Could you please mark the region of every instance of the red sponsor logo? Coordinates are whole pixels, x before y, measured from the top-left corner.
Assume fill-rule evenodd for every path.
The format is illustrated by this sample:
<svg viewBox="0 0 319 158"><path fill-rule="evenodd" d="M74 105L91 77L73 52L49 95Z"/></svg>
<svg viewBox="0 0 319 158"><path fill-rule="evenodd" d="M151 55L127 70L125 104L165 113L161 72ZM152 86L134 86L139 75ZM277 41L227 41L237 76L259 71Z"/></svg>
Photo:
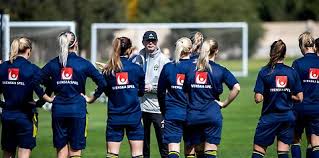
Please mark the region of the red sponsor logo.
<svg viewBox="0 0 319 158"><path fill-rule="evenodd" d="M288 82L287 77L288 76L276 76L276 87L279 88L285 88L287 85L287 80Z"/></svg>
<svg viewBox="0 0 319 158"><path fill-rule="evenodd" d="M206 84L207 82L207 72L196 72L195 79L195 83L200 84Z"/></svg>
<svg viewBox="0 0 319 158"><path fill-rule="evenodd" d="M319 79L319 69L317 68L310 68L309 71L309 79Z"/></svg>
<svg viewBox="0 0 319 158"><path fill-rule="evenodd" d="M8 80L18 80L19 78L19 69L17 68L9 68L8 71Z"/></svg>
<svg viewBox="0 0 319 158"><path fill-rule="evenodd" d="M64 80L71 80L73 75L73 68L67 67L63 68L62 67L61 74L61 79Z"/></svg>
<svg viewBox="0 0 319 158"><path fill-rule="evenodd" d="M125 85L129 83L128 78L128 72L119 72L121 73L116 73L117 86L118 85Z"/></svg>
<svg viewBox="0 0 319 158"><path fill-rule="evenodd" d="M185 74L177 74L176 77L176 84L180 86L183 86L185 78Z"/></svg>

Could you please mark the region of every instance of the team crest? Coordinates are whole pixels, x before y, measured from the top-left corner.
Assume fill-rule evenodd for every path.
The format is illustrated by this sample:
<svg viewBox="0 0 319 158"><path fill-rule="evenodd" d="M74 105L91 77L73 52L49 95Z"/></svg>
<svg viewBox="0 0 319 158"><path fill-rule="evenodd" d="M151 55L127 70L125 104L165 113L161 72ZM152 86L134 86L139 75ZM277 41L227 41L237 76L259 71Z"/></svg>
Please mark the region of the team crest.
<svg viewBox="0 0 319 158"><path fill-rule="evenodd" d="M154 67L154 71L157 71L159 69L159 65L156 64Z"/></svg>
<svg viewBox="0 0 319 158"><path fill-rule="evenodd" d="M19 78L19 69L17 68L9 68L8 71L8 80L18 80Z"/></svg>
<svg viewBox="0 0 319 158"><path fill-rule="evenodd" d="M185 74L177 74L176 77L176 84L180 86L183 86L185 78Z"/></svg>
<svg viewBox="0 0 319 158"><path fill-rule="evenodd" d="M206 84L207 82L207 72L196 72L195 79L195 83L198 84Z"/></svg>
<svg viewBox="0 0 319 158"><path fill-rule="evenodd" d="M121 73L116 73L117 86L118 85L125 85L129 83L128 78L128 72L119 72Z"/></svg>
<svg viewBox="0 0 319 158"><path fill-rule="evenodd" d="M319 69L317 68L310 68L309 71L309 79L317 79L315 80L319 79Z"/></svg>
<svg viewBox="0 0 319 158"><path fill-rule="evenodd" d="M73 75L73 68L69 67L64 67L63 69L62 67L61 74L61 79L64 80L71 80Z"/></svg>
<svg viewBox="0 0 319 158"><path fill-rule="evenodd" d="M285 88L287 85L287 80L288 82L287 77L288 76L276 76L276 87L279 88Z"/></svg>

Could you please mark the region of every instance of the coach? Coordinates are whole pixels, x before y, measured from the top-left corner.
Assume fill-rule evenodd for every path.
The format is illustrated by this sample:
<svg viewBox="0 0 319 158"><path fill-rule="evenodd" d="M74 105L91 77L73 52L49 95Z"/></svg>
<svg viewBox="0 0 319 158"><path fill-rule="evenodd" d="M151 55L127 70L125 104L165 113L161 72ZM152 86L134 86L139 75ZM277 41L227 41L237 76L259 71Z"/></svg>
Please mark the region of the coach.
<svg viewBox="0 0 319 158"><path fill-rule="evenodd" d="M157 97L157 89L158 79L161 71L164 65L169 62L169 59L162 53L160 49L157 45L158 40L156 32L152 31L146 31L143 36L143 43L144 47L139 53L139 54L131 58L131 61L141 66L145 73L145 95L141 99L141 105L142 115L144 127L144 143L143 152L144 158L150 158L150 140L151 124L153 123L161 156L162 158L166 158L168 153L167 146L163 144L162 139L162 128L163 118L161 114L159 105Z"/></svg>

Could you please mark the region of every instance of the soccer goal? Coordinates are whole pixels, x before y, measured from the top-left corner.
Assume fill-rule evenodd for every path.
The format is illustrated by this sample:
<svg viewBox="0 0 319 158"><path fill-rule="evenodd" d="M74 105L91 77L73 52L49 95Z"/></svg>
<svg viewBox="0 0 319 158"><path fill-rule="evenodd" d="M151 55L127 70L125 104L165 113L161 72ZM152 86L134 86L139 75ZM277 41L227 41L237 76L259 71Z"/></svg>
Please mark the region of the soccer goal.
<svg viewBox="0 0 319 158"><path fill-rule="evenodd" d="M0 36L1 34L0 44L1 48L0 46L1 55L2 55L1 59L6 59L6 55L8 54L2 52L8 52L9 50L9 43L10 41L5 40L9 35L9 15L5 14L1 14L3 15L0 15L2 20L1 25L1 31Z"/></svg>
<svg viewBox="0 0 319 158"><path fill-rule="evenodd" d="M150 30L157 32L158 38L158 44L162 51L169 56L172 56L174 51L175 43L180 37L189 37L193 32L199 31L203 33L205 39L213 38L217 40L219 44L219 52L217 62L227 67L237 76L248 76L248 25L244 22L223 22L219 23L95 23L91 25L91 62L94 63L98 61L106 62L108 55L112 50L112 40L116 37L126 36L131 39L136 52L143 48L142 39L144 32Z"/></svg>
<svg viewBox="0 0 319 158"><path fill-rule="evenodd" d="M5 40L6 45L5 55L4 60L8 60L9 56L9 52L10 42L15 38L24 36L30 38L33 43L32 53L31 60L32 61L41 65L47 62L51 59L58 55L59 50L57 38L60 33L66 31L70 31L75 32L76 26L75 22L71 21L10 21L9 24L8 32L5 36Z"/></svg>

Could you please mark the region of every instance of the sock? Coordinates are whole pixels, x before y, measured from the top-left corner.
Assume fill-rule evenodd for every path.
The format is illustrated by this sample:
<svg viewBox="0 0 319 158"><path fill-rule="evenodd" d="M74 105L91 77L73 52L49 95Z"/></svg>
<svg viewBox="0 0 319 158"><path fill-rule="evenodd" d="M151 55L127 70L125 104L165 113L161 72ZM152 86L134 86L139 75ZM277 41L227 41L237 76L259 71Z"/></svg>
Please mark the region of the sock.
<svg viewBox="0 0 319 158"><path fill-rule="evenodd" d="M195 158L195 154L187 154L186 153L185 158Z"/></svg>
<svg viewBox="0 0 319 158"><path fill-rule="evenodd" d="M301 158L301 149L300 144L292 144L291 147L291 152L292 158Z"/></svg>
<svg viewBox="0 0 319 158"><path fill-rule="evenodd" d="M313 149L311 145L309 144L306 150L306 158L312 158L312 155L311 157L313 150ZM301 157L300 156L300 158L301 158Z"/></svg>
<svg viewBox="0 0 319 158"><path fill-rule="evenodd" d="M252 158L262 158L266 155L265 154L258 151L254 150L252 154Z"/></svg>
<svg viewBox="0 0 319 158"><path fill-rule="evenodd" d="M319 146L314 146L312 149L312 153L311 154L312 158L319 158Z"/></svg>
<svg viewBox="0 0 319 158"><path fill-rule="evenodd" d="M169 151L168 158L179 158L180 156L179 152L175 151Z"/></svg>
<svg viewBox="0 0 319 158"><path fill-rule="evenodd" d="M143 158L143 155L138 155L140 156L132 156L132 158Z"/></svg>
<svg viewBox="0 0 319 158"><path fill-rule="evenodd" d="M289 153L288 151L277 151L278 157L279 158L289 158L288 152Z"/></svg>
<svg viewBox="0 0 319 158"><path fill-rule="evenodd" d="M118 158L119 157L118 154L108 153L107 152L106 158Z"/></svg>
<svg viewBox="0 0 319 158"><path fill-rule="evenodd" d="M74 156L70 156L70 158L81 158L81 156L77 155L72 155Z"/></svg>
<svg viewBox="0 0 319 158"><path fill-rule="evenodd" d="M215 150L206 150L205 153L205 158L216 158L217 156L217 151Z"/></svg>

